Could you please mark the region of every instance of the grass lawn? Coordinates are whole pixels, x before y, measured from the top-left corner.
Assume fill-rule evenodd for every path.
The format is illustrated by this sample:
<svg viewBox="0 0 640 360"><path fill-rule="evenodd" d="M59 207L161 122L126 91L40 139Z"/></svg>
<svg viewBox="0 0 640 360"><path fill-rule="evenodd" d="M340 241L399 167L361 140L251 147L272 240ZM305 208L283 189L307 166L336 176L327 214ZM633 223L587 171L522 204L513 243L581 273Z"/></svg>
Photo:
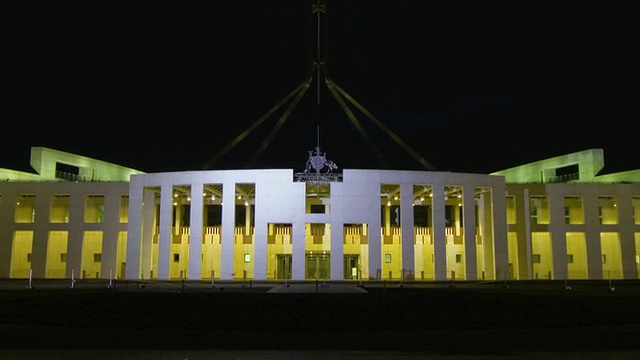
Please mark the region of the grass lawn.
<svg viewBox="0 0 640 360"><path fill-rule="evenodd" d="M400 350L415 351L435 350L456 351L481 348L491 351L529 347L540 349L603 348L636 347L640 326L640 291L574 291L533 289L515 290L513 286L509 289L485 288L368 288L368 293L287 293L203 291L164 292L108 290L104 289L24 290L0 291L0 346L5 347L98 347L102 346L211 348Z"/></svg>

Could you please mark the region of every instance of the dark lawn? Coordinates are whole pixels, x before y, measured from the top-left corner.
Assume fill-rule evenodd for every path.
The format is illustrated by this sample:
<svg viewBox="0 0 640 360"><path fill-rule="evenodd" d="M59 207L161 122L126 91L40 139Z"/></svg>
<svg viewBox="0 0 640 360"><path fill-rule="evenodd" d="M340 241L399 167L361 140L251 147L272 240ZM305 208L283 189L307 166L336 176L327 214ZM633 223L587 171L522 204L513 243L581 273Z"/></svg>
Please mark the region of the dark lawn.
<svg viewBox="0 0 640 360"><path fill-rule="evenodd" d="M636 348L640 333L640 295L629 291L605 291L602 287L592 291L537 290L517 291L513 289L409 288L372 288L366 293L278 293L230 291L157 292L86 289L44 290L33 289L0 291L0 346L5 347L63 347L150 347L292 349L406 350L411 351L437 350L456 351L485 349L492 352L530 347L537 349L605 349Z"/></svg>

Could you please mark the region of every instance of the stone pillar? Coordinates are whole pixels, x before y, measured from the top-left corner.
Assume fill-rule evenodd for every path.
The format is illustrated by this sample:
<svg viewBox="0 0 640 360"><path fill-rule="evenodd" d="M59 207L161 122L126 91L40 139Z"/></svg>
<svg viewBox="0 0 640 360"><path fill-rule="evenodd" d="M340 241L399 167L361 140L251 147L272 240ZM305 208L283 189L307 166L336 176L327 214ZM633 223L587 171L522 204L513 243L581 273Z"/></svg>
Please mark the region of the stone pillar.
<svg viewBox="0 0 640 360"><path fill-rule="evenodd" d="M169 280L170 275L169 273L171 257L171 245L173 233L172 223L173 211L173 184L165 179L164 178L161 188L160 212L159 227L158 261L157 280Z"/></svg>
<svg viewBox="0 0 640 360"><path fill-rule="evenodd" d="M221 243L221 269L220 280L232 280L234 272L234 259L235 239L234 235L235 225L235 183L231 182L225 182L223 185L223 193L222 197L223 201L222 212Z"/></svg>
<svg viewBox="0 0 640 360"><path fill-rule="evenodd" d="M305 280L305 265L306 261L305 244L305 221L297 221L292 224L292 280Z"/></svg>
<svg viewBox="0 0 640 360"><path fill-rule="evenodd" d="M447 256L446 252L445 221L445 215L444 186L441 184L433 184L432 191L433 230L434 248L434 261L435 281L443 281L447 279L447 266L446 262Z"/></svg>
<svg viewBox="0 0 640 360"><path fill-rule="evenodd" d="M475 187L471 186L464 186L462 190L463 221L464 239L464 246L465 250L464 254L465 268L465 280L478 280L478 259L477 255L476 226L477 228L475 213Z"/></svg>
<svg viewBox="0 0 640 360"><path fill-rule="evenodd" d="M344 222L331 222L330 243L330 280L344 280L344 242Z"/></svg>
<svg viewBox="0 0 640 360"><path fill-rule="evenodd" d="M401 183L400 195L401 217L400 221L401 227L402 270L404 279L415 279L415 238L414 231L413 192L413 184L409 183Z"/></svg>
<svg viewBox="0 0 640 360"><path fill-rule="evenodd" d="M203 226L203 191L204 187L202 182L191 183L190 226L190 233L188 267L188 280L200 280L203 274L201 274L202 264L202 248Z"/></svg>

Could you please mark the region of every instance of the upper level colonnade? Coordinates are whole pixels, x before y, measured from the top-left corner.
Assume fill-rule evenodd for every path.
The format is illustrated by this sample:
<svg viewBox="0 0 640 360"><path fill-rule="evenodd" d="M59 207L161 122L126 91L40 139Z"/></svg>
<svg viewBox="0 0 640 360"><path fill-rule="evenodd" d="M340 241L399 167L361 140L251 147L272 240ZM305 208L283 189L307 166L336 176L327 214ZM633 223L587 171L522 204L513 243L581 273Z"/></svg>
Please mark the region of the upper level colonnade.
<svg viewBox="0 0 640 360"><path fill-rule="evenodd" d="M248 278L257 280L284 279L302 280L320 277L327 280L421 277L436 280L445 280L453 276L466 279L495 279L508 268L504 177L498 176L441 172L344 169L341 181L324 183L296 181L291 169L194 171L132 175L130 180L128 234L125 278L130 279L148 278L167 279L204 279L213 277L225 280ZM416 228L430 228L429 247L417 245ZM273 228L290 227L290 240L274 242ZM462 238L455 253L447 245L447 232L456 231ZM364 229L355 232L367 235L356 240L346 240L347 229L353 227ZM188 241L182 241L175 230L183 227L189 227ZM219 240L213 241L204 229L220 229ZM463 227L477 231L462 231Z"/></svg>

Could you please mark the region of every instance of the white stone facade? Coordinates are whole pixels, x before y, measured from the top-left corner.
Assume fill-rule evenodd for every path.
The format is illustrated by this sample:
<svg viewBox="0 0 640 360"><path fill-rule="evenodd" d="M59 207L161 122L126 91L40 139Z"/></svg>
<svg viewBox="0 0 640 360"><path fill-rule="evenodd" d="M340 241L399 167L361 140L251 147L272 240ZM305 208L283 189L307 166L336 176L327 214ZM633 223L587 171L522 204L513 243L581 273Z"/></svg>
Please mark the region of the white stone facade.
<svg viewBox="0 0 640 360"><path fill-rule="evenodd" d="M505 214L504 205L505 184L502 177L485 175L411 171L365 170L344 169L342 182L330 183L330 195L327 200L331 210L326 213L307 213L305 203L305 183L295 182L293 170L249 170L160 173L132 176L130 191L127 260L127 278L150 277L161 279L171 279L169 272L171 234L175 233L172 217L174 186L190 188L190 254L201 254L202 232L194 232L193 228L201 228L203 188L208 184L222 185L223 204L235 204L236 191L227 189L235 189L237 184L255 184L255 196L250 200L255 209L253 267L255 271L252 280L267 280L267 236L268 224L292 224L292 280L305 280L305 223L330 224L330 280L344 280L343 258L344 224L365 224L371 229L366 257L369 269L382 269L383 258L381 232L373 229L381 229L381 185L392 184L400 189L400 229L402 241L401 252L402 269L408 274L414 273L414 230L413 207L415 203L414 186L429 186L433 203L434 280L444 280L448 278L445 242L445 187L454 185L460 187L465 198L453 200L473 205L475 188L491 189L490 194L497 195L490 200L496 214ZM222 253L220 278L230 280L236 278L233 266L234 225L235 207L222 205L221 243ZM482 269L486 278L495 278L495 272L508 267L506 240L504 235L488 235L486 259ZM143 230L154 226L153 208L145 208L143 204L152 201L156 193L160 193L157 274L152 276L151 233L145 238ZM470 244L466 249L466 273L459 278L478 279L478 267L475 254L475 234L468 231L464 243ZM506 225L504 215L492 215L491 231L495 234L505 234ZM476 228L475 206L464 206L465 211L463 227ZM202 274L200 261L189 261L188 279L206 278L208 274ZM376 278L371 270L369 278Z"/></svg>

